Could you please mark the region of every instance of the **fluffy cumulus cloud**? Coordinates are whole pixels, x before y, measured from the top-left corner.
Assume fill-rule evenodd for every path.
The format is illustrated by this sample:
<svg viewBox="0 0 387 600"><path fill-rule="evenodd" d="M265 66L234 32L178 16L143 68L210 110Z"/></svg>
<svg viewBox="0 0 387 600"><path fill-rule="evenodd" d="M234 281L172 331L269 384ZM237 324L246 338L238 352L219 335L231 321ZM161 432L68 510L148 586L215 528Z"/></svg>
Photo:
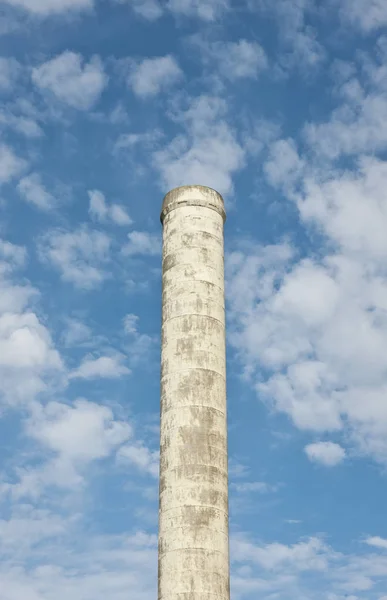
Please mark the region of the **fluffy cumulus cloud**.
<svg viewBox="0 0 387 600"><path fill-rule="evenodd" d="M377 548L381 548L387 550L387 540L378 536L373 536L375 537L370 537L365 540L366 544Z"/></svg>
<svg viewBox="0 0 387 600"><path fill-rule="evenodd" d="M50 210L55 206L56 200L47 190L42 182L41 177L38 173L33 173L20 180L17 187L20 194L26 201L41 210L46 211Z"/></svg>
<svg viewBox="0 0 387 600"><path fill-rule="evenodd" d="M114 355L112 356L103 356L96 358L85 358L79 367L70 373L70 378L92 379L95 378L117 378L130 373L130 370L123 364L124 357L120 355Z"/></svg>
<svg viewBox="0 0 387 600"><path fill-rule="evenodd" d="M141 443L134 444L126 444L121 447L118 453L118 459L123 465L127 464L132 465L141 470L145 474L149 474L153 477L158 477L159 473L159 453L156 451L152 451Z"/></svg>
<svg viewBox="0 0 387 600"><path fill-rule="evenodd" d="M228 0L168 0L167 8L174 14L192 17L196 17L206 21L214 21L229 10L230 5Z"/></svg>
<svg viewBox="0 0 387 600"><path fill-rule="evenodd" d="M27 255L25 249L1 239L0 248L0 288L1 292L0 309L0 374L1 378L0 391L0 403L12 407L28 405L35 400L36 396L43 393L49 389L50 382L60 377L64 369L62 360L55 346L49 331L34 310L32 305L37 297L37 290L30 286L28 282L18 283L20 269L24 267Z"/></svg>
<svg viewBox="0 0 387 600"><path fill-rule="evenodd" d="M157 341L156 337L148 334L142 333L139 326L139 316L132 314L127 314L123 320L123 325L124 331L127 337L126 350L131 365L135 366L142 362L146 363L151 360Z"/></svg>
<svg viewBox="0 0 387 600"><path fill-rule="evenodd" d="M158 0L116 0L122 4L128 4L133 10L136 14L147 20L151 21L155 21L160 18L163 14L163 8L161 4Z"/></svg>
<svg viewBox="0 0 387 600"><path fill-rule="evenodd" d="M2 536L1 552L5 559L0 570L0 583L5 600L13 600L20 596L30 599L42 598L42 590L46 597L56 597L60 600L65 600L70 593L73 598L90 597L99 600L114 595L121 600L130 587L134 596L143 599L150 598L155 585L155 569L157 570L157 537L141 530L134 531L127 534L93 535L80 535L80 523L75 520L56 519L49 511L39 511L27 505L24 509L13 514L6 532L7 537ZM20 562L26 559L38 543L44 566L20 567ZM25 527L23 537L19 532L21 527ZM14 555L17 547L19 559ZM144 576L139 576L140 569ZM76 544L77 551L73 552Z"/></svg>
<svg viewBox="0 0 387 600"><path fill-rule="evenodd" d="M4 144L0 145L0 184L7 183L22 172L25 168L27 164L25 160L17 156L17 155L12 148Z"/></svg>
<svg viewBox="0 0 387 600"><path fill-rule="evenodd" d="M20 71L20 66L17 60L11 57L0 57L0 90L5 91L9 91L12 89Z"/></svg>
<svg viewBox="0 0 387 600"><path fill-rule="evenodd" d="M260 71L264 70L268 65L266 54L262 47L259 44L242 39L235 43L226 44L217 48L216 52L218 56L221 68L224 74L232 79L237 79L247 77L256 77Z"/></svg>
<svg viewBox="0 0 387 600"><path fill-rule="evenodd" d="M370 0L369 2L364 0L346 0L342 3L338 3L343 20L355 26L364 33L368 33L374 30L382 29L387 23L387 9L383 0Z"/></svg>
<svg viewBox="0 0 387 600"><path fill-rule="evenodd" d="M202 184L215 188L221 193L230 193L232 189L232 175L244 165L244 151L227 119L227 112L225 103L220 99L203 95L193 100L188 109L179 111L176 115L176 121L183 126L183 133L174 138L166 147L154 152L154 163L161 174L162 180L167 188L171 188L181 185L196 184L199 180Z"/></svg>
<svg viewBox="0 0 387 600"><path fill-rule="evenodd" d="M2 357L0 364L2 368L33 368L45 368L50 366L50 362L54 366L59 366L59 360L57 354L50 349L51 341L48 333L44 326L40 324L35 314L31 313L25 313L20 315L5 313L0 319L0 333L1 337L0 346Z"/></svg>
<svg viewBox="0 0 387 600"><path fill-rule="evenodd" d="M28 11L34 15L42 17L62 13L69 11L75 11L93 8L93 0L3 0L3 2L12 6Z"/></svg>
<svg viewBox="0 0 387 600"><path fill-rule="evenodd" d="M110 239L105 233L81 227L75 231L52 230L42 237L39 243L39 254L42 262L52 266L59 271L62 279L80 288L90 289L100 284L108 275L103 266L109 261Z"/></svg>
<svg viewBox="0 0 387 600"><path fill-rule="evenodd" d="M35 118L18 114L14 114L11 110L8 109L0 110L0 127L5 130L7 128L14 131L19 134L31 139L42 138L44 134L41 127Z"/></svg>
<svg viewBox="0 0 387 600"><path fill-rule="evenodd" d="M65 320L65 325L62 337L65 346L69 347L73 346L80 345L87 343L92 339L92 331L90 327L79 319L71 317L67 317Z"/></svg>
<svg viewBox="0 0 387 600"><path fill-rule="evenodd" d="M258 377L256 388L261 398L265 398L279 410L287 413L299 428L314 431L338 431L343 429L345 421L349 426L352 437L362 450L384 460L387 454L384 442L386 422L383 402L385 369L383 358L385 352L384 315L383 303L385 283L379 276L379 257L377 252L375 262L365 265L357 259L368 245L359 238L348 254L329 255L319 264L307 258L293 264L294 256L290 247L282 246L232 254L229 261L230 293L233 309L238 325L232 336L233 342L243 357L248 375L259 373L258 368L270 369L273 374L265 381ZM369 257L375 256L374 244L370 239ZM340 196L345 203L346 195Z"/></svg>
<svg viewBox="0 0 387 600"><path fill-rule="evenodd" d="M166 3L161 0L115 0L123 4L129 4L135 13L141 17L152 22L157 20L166 12L170 13L178 19L182 17L199 19L205 22L212 22L227 12L230 6L228 0L168 0Z"/></svg>
<svg viewBox="0 0 387 600"><path fill-rule="evenodd" d="M322 464L323 465L329 467L335 466L344 460L346 454L344 449L338 444L331 442L317 442L309 444L305 447L305 452L310 461Z"/></svg>
<svg viewBox="0 0 387 600"><path fill-rule="evenodd" d="M315 126L309 124L306 131L308 141L317 153L307 158L299 153L294 140L282 140L274 143L264 166L266 179L295 205L303 226L324 235L327 244L319 257L300 258L291 246L256 247L234 253L229 257L230 296L237 325L234 335L234 343L244 357L247 373L256 375L256 388L261 398L288 415L299 428L314 431L346 431L360 452L368 454L383 462L387 460L385 396L386 372L383 356L386 352L385 292L387 283L384 265L386 254L385 231L387 226L384 195L386 180L386 164L383 159L367 154L372 147L386 148L381 115L367 109L370 99L383 107L385 72L381 63L367 56L364 73L355 82L357 113L351 111L353 99L348 87L340 92L341 103L328 122ZM334 161L348 153L357 154L354 170L344 170L326 160ZM379 136L371 143L372 129L379 122ZM262 368L273 372L267 379L259 375ZM321 150L326 156L321 163ZM363 118L366 109L370 118Z"/></svg>
<svg viewBox="0 0 387 600"><path fill-rule="evenodd" d="M72 407L58 402L51 402L45 408L38 407L32 414L26 425L29 435L40 443L48 447L58 456L60 460L83 463L102 458L109 455L113 449L127 440L131 434L130 426L123 422L115 421L111 409L79 398Z"/></svg>
<svg viewBox="0 0 387 600"><path fill-rule="evenodd" d="M91 218L102 223L109 221L117 225L124 226L132 225L132 221L124 207L118 204L107 205L104 194L98 190L90 190L88 193L90 202L89 207L89 211Z"/></svg>
<svg viewBox="0 0 387 600"><path fill-rule="evenodd" d="M379 576L384 585L386 577L386 561L383 555L372 553L359 556L336 552L325 541L318 537L311 537L290 545L279 543L258 543L245 534L237 534L231 538L231 553L234 570L233 585L233 594L240 598L259 593L268 598L278 595L287 599L293 597L298 589L308 590L306 597L327 598L331 600L342 600L350 598L354 600L365 597L379 598L377 591L373 589ZM314 580L314 589L308 586L308 580ZM372 596L363 596L364 592Z"/></svg>
<svg viewBox="0 0 387 600"><path fill-rule="evenodd" d="M269 15L274 16L278 29L278 67L285 72L298 67L302 73L314 70L325 59L325 49L318 39L316 30L309 23L309 17L317 10L314 0L300 0L296 2L289 0L283 0L273 3L268 0L251 1L247 3L252 11L262 15Z"/></svg>
<svg viewBox="0 0 387 600"><path fill-rule="evenodd" d="M139 231L133 231L128 234L128 242L123 246L122 251L125 256L152 256L159 255L161 251L161 241L159 236L151 233Z"/></svg>
<svg viewBox="0 0 387 600"><path fill-rule="evenodd" d="M143 98L147 98L152 97L169 88L178 82L182 78L183 73L175 58L171 55L161 56L162 57L147 58L132 66L128 81L135 94Z"/></svg>
<svg viewBox="0 0 387 600"><path fill-rule="evenodd" d="M32 79L35 85L44 92L52 94L59 101L73 108L80 110L88 110L96 103L107 83L107 76L105 75L102 63L99 57L95 56L90 59L89 62L85 62L81 55L70 51L66 51L61 54L33 69L32 72Z"/></svg>
<svg viewBox="0 0 387 600"><path fill-rule="evenodd" d="M268 59L264 50L261 45L254 41L250 41L245 39L241 39L236 42L215 42L209 43L201 38L193 38L194 48L198 47L201 51L203 57L204 63L214 69L217 74L231 81L247 78L254 79L263 71L268 67Z"/></svg>
<svg viewBox="0 0 387 600"><path fill-rule="evenodd" d="M270 491L274 491L275 488L271 487L271 486L264 482L242 482L238 483L232 483L230 487L239 493L249 493L253 492L262 493L266 493Z"/></svg>

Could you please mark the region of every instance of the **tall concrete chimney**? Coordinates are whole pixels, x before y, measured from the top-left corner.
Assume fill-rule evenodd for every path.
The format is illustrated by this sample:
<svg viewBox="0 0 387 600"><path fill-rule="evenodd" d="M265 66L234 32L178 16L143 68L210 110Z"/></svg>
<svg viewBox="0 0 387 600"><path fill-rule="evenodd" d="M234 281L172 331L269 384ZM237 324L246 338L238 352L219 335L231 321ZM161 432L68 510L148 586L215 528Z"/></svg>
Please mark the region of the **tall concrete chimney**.
<svg viewBox="0 0 387 600"><path fill-rule="evenodd" d="M229 600L228 469L227 443L225 332L224 280L224 251L223 230L225 215L223 199L215 190L201 186L183 186L170 191L164 198L161 215L163 229L162 291L161 417L159 516L159 549L158 600Z"/></svg>

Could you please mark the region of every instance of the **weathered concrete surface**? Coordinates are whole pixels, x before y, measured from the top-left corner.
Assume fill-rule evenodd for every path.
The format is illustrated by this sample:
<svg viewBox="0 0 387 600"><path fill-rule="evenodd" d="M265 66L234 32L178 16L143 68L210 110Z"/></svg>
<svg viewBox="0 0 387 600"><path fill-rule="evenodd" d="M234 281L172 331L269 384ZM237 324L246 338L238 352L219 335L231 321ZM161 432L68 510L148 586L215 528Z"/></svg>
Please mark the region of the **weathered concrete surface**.
<svg viewBox="0 0 387 600"><path fill-rule="evenodd" d="M199 186L187 186L170 191L165 197L161 215L163 226L163 276L162 321L160 502L159 511L159 600L230 600L229 583L228 494L225 347L224 264L223 228L225 217L223 199L213 190Z"/></svg>

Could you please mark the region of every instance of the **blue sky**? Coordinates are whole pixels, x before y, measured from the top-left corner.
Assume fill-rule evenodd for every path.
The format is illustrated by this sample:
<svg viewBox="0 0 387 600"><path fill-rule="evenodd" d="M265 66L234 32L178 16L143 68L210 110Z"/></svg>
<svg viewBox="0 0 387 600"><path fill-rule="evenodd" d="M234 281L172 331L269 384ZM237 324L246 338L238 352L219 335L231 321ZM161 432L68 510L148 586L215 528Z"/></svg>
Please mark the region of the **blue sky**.
<svg viewBox="0 0 387 600"><path fill-rule="evenodd" d="M176 185L198 183L213 187L223 194L227 205L226 243L232 600L387 600L386 466L387 462L387 34L386 0L98 0L0 0L0 595L0 600L152 600L156 597L161 233L159 215L163 194Z"/></svg>

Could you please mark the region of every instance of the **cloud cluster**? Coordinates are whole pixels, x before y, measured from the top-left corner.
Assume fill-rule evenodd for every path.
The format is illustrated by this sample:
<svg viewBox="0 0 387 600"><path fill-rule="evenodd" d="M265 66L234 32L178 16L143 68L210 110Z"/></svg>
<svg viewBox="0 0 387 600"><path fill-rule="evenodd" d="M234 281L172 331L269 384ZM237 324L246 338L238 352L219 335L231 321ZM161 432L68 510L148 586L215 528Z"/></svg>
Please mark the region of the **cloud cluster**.
<svg viewBox="0 0 387 600"><path fill-rule="evenodd" d="M70 11L78 11L92 8L93 4L93 0L5 0L3 1L10 5L28 11L34 15L41 17L46 17L52 15L56 15Z"/></svg>
<svg viewBox="0 0 387 600"><path fill-rule="evenodd" d="M387 10L385 2L382 0L344 0L344 2L336 2L340 10L341 14L344 21L353 25L361 31L366 34L384 27L387 23Z"/></svg>
<svg viewBox="0 0 387 600"><path fill-rule="evenodd" d="M27 164L25 160L17 156L14 152L12 148L4 144L0 144L0 185L6 183L7 183L20 174L25 169Z"/></svg>
<svg viewBox="0 0 387 600"><path fill-rule="evenodd" d="M245 364L246 374L251 377L259 397L279 411L287 414L298 428L318 432L340 431L358 453L370 455L379 461L387 462L387 415L384 399L386 391L387 373L385 362L387 331L386 311L387 289L386 255L387 210L384 191L387 184L387 164L383 159L369 154L371 149L387 147L381 114L371 110L372 120L362 118L371 96L383 107L386 76L384 66L368 57L363 81L357 78L356 112L351 110L353 97L342 93L342 106L336 109L331 120L321 125L307 125L308 144L313 144L316 155L299 153L295 140L281 140L273 143L264 167L266 179L295 205L302 225L310 232L319 234L325 243L314 256L302 257L294 246L286 242L270 247L242 246L228 257L229 298L234 327L231 341ZM338 446L309 446L308 457L323 463L340 462L344 453ZM357 155L354 169L342 169L334 163L350 150ZM372 130L379 124L379 136L371 147ZM335 152L326 153L328 139L335 142ZM330 159L321 161L321 150Z"/></svg>
<svg viewBox="0 0 387 600"><path fill-rule="evenodd" d="M128 83L132 88L134 93L141 98L147 98L155 96L163 90L170 87L178 82L183 76L183 72L177 63L175 58L171 55L161 56L162 57L148 58L144 59L131 67L131 71L128 79Z"/></svg>
<svg viewBox="0 0 387 600"><path fill-rule="evenodd" d="M59 600L64 600L70 596L76 600L83 598L92 598L99 600L108 597L124 600L129 588L134 597L140 600L147 600L151 598L155 587L155 574L157 570L157 540L155 536L140 530L125 535L115 534L86 534L87 525L80 519L66 519L65 515L57 516L47 511L35 509L27 505L13 513L4 530L0 521L0 530L7 535L1 536L0 551L2 562L0 569L0 584L4 600L15 600L22 597L26 600L34 600L55 597ZM41 565L29 564L28 558L31 551L41 560Z"/></svg>
<svg viewBox="0 0 387 600"><path fill-rule="evenodd" d="M0 57L0 90L4 92L11 91L17 78L20 70L20 66L17 60L13 58L4 57Z"/></svg>
<svg viewBox="0 0 387 600"><path fill-rule="evenodd" d="M276 595L289 600L297 593L300 597L333 600L356 599L365 597L379 600L387 579L387 563L385 553L375 553L355 555L337 552L322 539L318 537L311 537L300 540L293 544L254 542L247 535L239 533L231 537L231 552L234 576L232 580L233 596L240 598L258 593L264 598L271 598ZM384 549L384 545L375 543L376 547ZM368 596L362 596L365 591ZM378 542L379 538L369 538L374 539Z"/></svg>
<svg viewBox="0 0 387 600"><path fill-rule="evenodd" d="M165 12L170 13L176 17L196 18L206 22L212 22L221 17L224 13L228 11L230 7L229 0L169 0L165 3L162 3L161 0L115 0L121 3L128 3L132 8L136 14L150 21L154 21L162 17Z"/></svg>
<svg viewBox="0 0 387 600"><path fill-rule="evenodd" d="M226 42L220 41L209 43L200 37L193 37L192 42L195 49L197 48L201 51L203 63L211 67L216 75L233 82L243 79L256 79L262 71L268 68L268 58L262 46L255 41L250 41L243 38L235 42Z"/></svg>
<svg viewBox="0 0 387 600"><path fill-rule="evenodd" d="M50 211L56 206L56 200L53 195L49 193L42 182L41 177L38 173L33 173L19 180L17 188L20 194L26 201L42 211Z"/></svg>
<svg viewBox="0 0 387 600"><path fill-rule="evenodd" d="M214 21L224 13L227 12L230 6L229 0L169 0L167 6L172 13L189 17L195 17L209 22Z"/></svg>
<svg viewBox="0 0 387 600"><path fill-rule="evenodd" d="M85 379L104 378L113 379L121 377L130 373L130 370L123 364L125 357L119 354L116 354L112 356L101 356L97 358L91 357L87 357L82 361L81 365L69 374L70 379Z"/></svg>
<svg viewBox="0 0 387 600"><path fill-rule="evenodd" d="M316 31L309 23L308 17L316 11L316 4L314 0L299 0L295 3L291 0L279 0L274 3L269 0L247 0L252 11L275 17L278 33L278 59L277 74L287 72L294 68L300 69L303 74L313 72L316 68L325 58L326 54L325 49L318 39Z"/></svg>
<svg viewBox="0 0 387 600"><path fill-rule="evenodd" d="M346 454L344 449L338 444L331 442L318 442L309 444L305 447L305 451L310 461L318 463L328 467L336 466L344 460Z"/></svg>
<svg viewBox="0 0 387 600"><path fill-rule="evenodd" d="M114 204L108 205L104 195L100 190L89 190L88 193L90 202L89 209L89 213L92 218L93 219L102 223L111 221L114 224L122 226L127 226L132 224L132 220L123 206L118 204Z"/></svg>
<svg viewBox="0 0 387 600"><path fill-rule="evenodd" d="M108 79L104 72L103 66L100 58L96 56L92 57L87 64L81 55L70 51L66 51L61 54L33 69L32 74L32 79L35 85L44 92L52 95L59 101L72 108L84 111L88 110L96 103L107 83Z"/></svg>
<svg viewBox="0 0 387 600"><path fill-rule="evenodd" d="M90 230L82 226L76 230L71 232L63 230L53 230L46 233L40 240L38 250L42 262L51 265L59 271L62 279L80 288L91 289L99 285L109 274L103 268L109 259L110 239L105 233L94 230Z"/></svg>
<svg viewBox="0 0 387 600"><path fill-rule="evenodd" d="M32 287L27 283L19 284L14 281L18 274L18 270L23 267L26 259L26 250L9 242L1 240L0 245L0 350L0 403L5 403L10 406L15 406L31 402L38 394L44 392L51 376L62 372L63 368L62 360L55 348L50 333L33 309L32 304L38 294L37 290Z"/></svg>
<svg viewBox="0 0 387 600"><path fill-rule="evenodd" d="M169 189L181 185L195 184L199 181L203 184L217 189L220 193L231 193L233 188L232 183L232 175L244 165L244 150L237 140L234 131L228 123L226 118L227 108L225 102L218 98L202 95L193 100L187 110L178 110L174 119L184 127L183 133L174 138L166 147L155 152L153 156L155 167L159 170L165 186Z"/></svg>

